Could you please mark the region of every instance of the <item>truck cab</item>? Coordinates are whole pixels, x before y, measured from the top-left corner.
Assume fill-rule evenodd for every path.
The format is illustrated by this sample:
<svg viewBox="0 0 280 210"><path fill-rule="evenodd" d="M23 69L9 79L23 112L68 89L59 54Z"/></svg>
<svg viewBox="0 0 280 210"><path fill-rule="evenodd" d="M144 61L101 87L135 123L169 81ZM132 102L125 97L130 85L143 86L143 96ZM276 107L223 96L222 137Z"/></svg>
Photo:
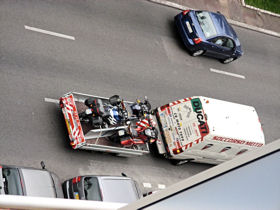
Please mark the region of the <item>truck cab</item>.
<svg viewBox="0 0 280 210"><path fill-rule="evenodd" d="M178 100L160 107L155 110L155 119L160 132L159 139L156 143L159 154L162 154L176 164L183 162L190 161L214 164L218 164L251 150L263 146L265 142L263 131L256 111L254 107L200 96L196 96Z"/></svg>

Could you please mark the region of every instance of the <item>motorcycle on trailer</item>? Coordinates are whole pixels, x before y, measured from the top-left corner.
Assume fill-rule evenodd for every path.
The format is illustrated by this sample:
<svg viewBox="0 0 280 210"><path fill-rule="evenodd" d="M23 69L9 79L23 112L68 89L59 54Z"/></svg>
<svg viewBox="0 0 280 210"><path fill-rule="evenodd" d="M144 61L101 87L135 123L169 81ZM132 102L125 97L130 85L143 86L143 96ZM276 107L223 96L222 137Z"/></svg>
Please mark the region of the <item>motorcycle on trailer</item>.
<svg viewBox="0 0 280 210"><path fill-rule="evenodd" d="M119 124L126 121L128 118L128 114L123 102L118 95L114 95L109 98L108 103L103 102L101 99L97 98L90 98L86 99L84 103L88 107L84 112L80 113L79 112L79 117L80 121L85 123L89 123L95 128L106 128L110 126Z"/></svg>
<svg viewBox="0 0 280 210"><path fill-rule="evenodd" d="M124 147L141 149L141 146L154 143L157 139L158 133L156 129L155 128L155 124L152 120L150 116L151 114L151 106L146 96L144 102L139 101L141 100L136 100L136 103L132 104L130 107L132 111L133 116L133 120L129 120L127 129L122 129L120 130L110 137L114 142L119 141L122 146Z"/></svg>
<svg viewBox="0 0 280 210"><path fill-rule="evenodd" d="M127 131L130 123L133 125L139 120L136 115L132 114L130 107L134 102L121 100L119 96L104 97L75 92L69 92L60 97L59 104L64 117L70 140L70 144L73 149L82 149L116 154L119 156L131 157L129 156L139 156L150 153L148 145L140 141L141 145L141 149L129 147L128 142L121 144L119 138L114 143L112 136L116 136L119 130L121 135L121 130ZM134 141L132 145L137 144L135 138L133 138Z"/></svg>

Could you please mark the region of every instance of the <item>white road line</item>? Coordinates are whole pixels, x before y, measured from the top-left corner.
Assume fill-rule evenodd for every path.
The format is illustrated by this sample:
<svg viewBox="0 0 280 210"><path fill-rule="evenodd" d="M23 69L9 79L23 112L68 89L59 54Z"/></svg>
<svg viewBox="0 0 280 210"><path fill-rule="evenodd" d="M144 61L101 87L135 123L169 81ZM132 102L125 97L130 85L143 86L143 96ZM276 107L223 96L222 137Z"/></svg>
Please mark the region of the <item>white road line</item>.
<svg viewBox="0 0 280 210"><path fill-rule="evenodd" d="M161 189L165 189L166 187L166 186L162 184L158 184L158 188Z"/></svg>
<svg viewBox="0 0 280 210"><path fill-rule="evenodd" d="M143 186L146 188L152 188L152 187L151 183L143 183Z"/></svg>
<svg viewBox="0 0 280 210"><path fill-rule="evenodd" d="M59 100L55 99L47 98L43 99L46 101L44 102L47 102L59 104Z"/></svg>
<svg viewBox="0 0 280 210"><path fill-rule="evenodd" d="M226 75L235 77L243 79L246 79L246 77L242 75L231 73L219 70L211 68L210 67L210 71L213 72Z"/></svg>
<svg viewBox="0 0 280 210"><path fill-rule="evenodd" d="M41 29L24 25L25 29L37 32L46 34L59 37L72 40L75 40L75 37L59 33L54 32Z"/></svg>

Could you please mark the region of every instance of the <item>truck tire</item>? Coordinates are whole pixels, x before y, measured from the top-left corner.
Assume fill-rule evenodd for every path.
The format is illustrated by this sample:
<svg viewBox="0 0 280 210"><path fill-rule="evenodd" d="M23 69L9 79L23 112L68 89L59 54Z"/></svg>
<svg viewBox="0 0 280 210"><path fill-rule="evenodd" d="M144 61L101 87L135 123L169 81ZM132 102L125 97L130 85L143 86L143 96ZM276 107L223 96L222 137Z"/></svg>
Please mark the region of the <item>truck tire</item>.
<svg viewBox="0 0 280 210"><path fill-rule="evenodd" d="M174 159L170 159L171 164L177 166L187 163L193 160L193 159L178 160Z"/></svg>
<svg viewBox="0 0 280 210"><path fill-rule="evenodd" d="M159 152L157 147L156 142L152 142L154 143L149 144L149 149L151 154L155 157L162 157L162 156Z"/></svg>

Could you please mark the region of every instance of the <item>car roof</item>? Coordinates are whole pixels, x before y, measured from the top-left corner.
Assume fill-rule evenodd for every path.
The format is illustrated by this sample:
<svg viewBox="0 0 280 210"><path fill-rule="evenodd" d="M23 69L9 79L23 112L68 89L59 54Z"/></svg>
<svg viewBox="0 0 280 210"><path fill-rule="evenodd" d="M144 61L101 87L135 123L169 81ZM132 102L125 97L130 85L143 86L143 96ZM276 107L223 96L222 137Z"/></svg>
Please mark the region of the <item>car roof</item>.
<svg viewBox="0 0 280 210"><path fill-rule="evenodd" d="M121 176L97 176L101 179L113 179L111 180L115 179L124 180L129 180L127 179L131 180L133 178Z"/></svg>
<svg viewBox="0 0 280 210"><path fill-rule="evenodd" d="M217 32L217 36L226 36L232 38L236 43L236 45L240 45L239 39L238 39L237 35L234 30L223 15L219 13L209 12L211 16L212 20L213 21Z"/></svg>
<svg viewBox="0 0 280 210"><path fill-rule="evenodd" d="M136 186L132 179L131 178L123 177L100 177L100 186L102 190L103 196L103 201L113 202L130 203L135 201L139 199L138 190L137 192Z"/></svg>
<svg viewBox="0 0 280 210"><path fill-rule="evenodd" d="M99 179L127 179L132 180L132 178L123 176L118 176L104 175L84 175L81 177L97 177Z"/></svg>
<svg viewBox="0 0 280 210"><path fill-rule="evenodd" d="M21 168L20 170L23 176L24 184L25 184L26 194L28 196L50 197L56 197L56 192L54 187L54 183L51 176L50 172L45 170L37 170L25 168Z"/></svg>
<svg viewBox="0 0 280 210"><path fill-rule="evenodd" d="M120 176L94 175L86 175L85 178L91 177L95 177L99 180L99 185L101 189L103 197L103 201L112 202L116 202L129 203L138 200L141 196L138 188L136 184L132 178L128 177Z"/></svg>
<svg viewBox="0 0 280 210"><path fill-rule="evenodd" d="M32 167L20 166L12 165L0 164L0 168L12 168L16 169L20 172L20 176L22 176L24 184L24 190L25 194L30 196L45 197L55 197L62 198L64 197L61 184L58 176L54 173L45 169L34 168ZM1 175L0 180L0 186L2 183L2 175L0 174ZM1 195L1 190L0 193Z"/></svg>

